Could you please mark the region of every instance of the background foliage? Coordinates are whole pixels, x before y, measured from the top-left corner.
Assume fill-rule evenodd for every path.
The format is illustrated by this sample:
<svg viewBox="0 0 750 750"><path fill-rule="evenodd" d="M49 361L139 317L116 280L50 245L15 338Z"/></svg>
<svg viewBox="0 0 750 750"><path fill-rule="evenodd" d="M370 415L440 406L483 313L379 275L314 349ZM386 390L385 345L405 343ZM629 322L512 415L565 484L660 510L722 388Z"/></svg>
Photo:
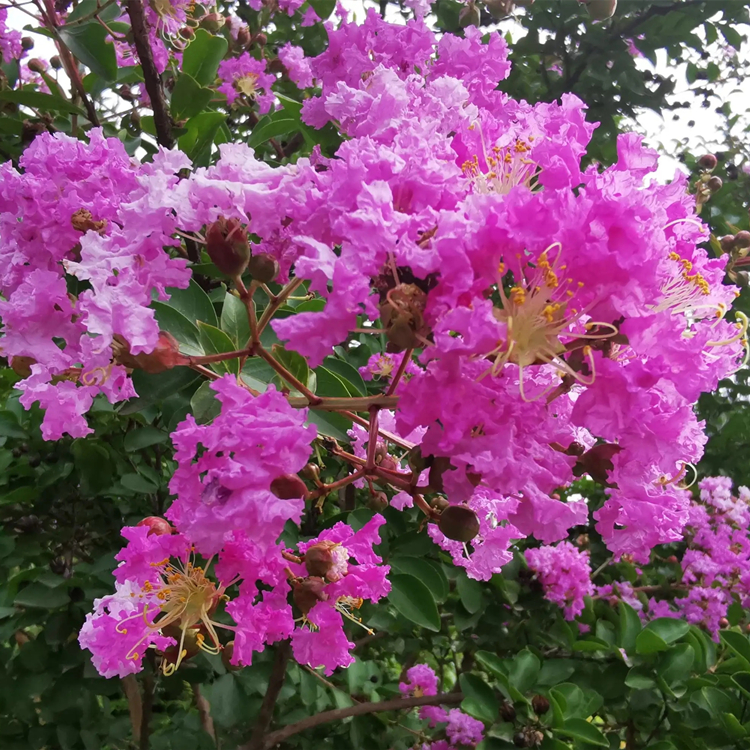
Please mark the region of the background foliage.
<svg viewBox="0 0 750 750"><path fill-rule="evenodd" d="M736 606L719 643L682 621L658 620L644 627L629 605L590 600L581 620L590 629L584 634L545 600L520 556L486 586L457 570L407 515L385 509L388 522L381 551L393 570L393 591L386 604L361 612L375 634L358 633L357 664L327 680L297 664L289 665L276 707L276 727L325 711L396 696L403 669L425 661L437 670L443 691L461 690L464 708L490 729L482 750L533 745L542 729L546 750L599 747L659 750L746 747L750 733L750 641L745 634L746 611ZM149 666L136 683L99 678L75 639L93 599L109 592L120 527L163 512L170 502L166 485L173 469L168 435L189 410L205 421L216 412L212 395L193 372L181 367L160 375L135 374L139 397L118 409L98 400L92 412L93 437L45 444L39 432L41 414L21 408L11 386L21 377L6 366L0 375L0 745L8 750L238 747L249 739L272 673L275 654L269 649L249 669L229 672L220 659L201 654L169 678ZM749 227L750 175L740 169L750 156L738 101L715 101L713 85L744 76L738 57L749 8L739 0L687 2L621 0L614 20L593 24L579 4L573 1L536 3L515 16L527 33L512 49L513 72L502 88L516 98L551 101L571 91L588 103L590 119L600 121L588 158L607 164L615 159L615 136L647 108L663 114L680 106L669 70L685 62L692 94L719 111L725 124L717 173L725 182L703 211L717 238ZM259 120L249 110L223 113L208 88L230 41L226 32L201 29L185 52L182 69L165 73L176 143L199 164L208 164L221 141L246 141L274 165L309 153L314 145L333 156L340 140L331 126L317 132L302 124L293 105ZM155 122L127 94L141 76L139 68L119 68L101 27L92 21L73 24L96 9L95 0L81 0L59 35L89 72L82 79L108 134L122 139L131 154L154 153ZM174 333L186 353L229 351L247 338L241 313L206 257L195 257L198 283L155 306L161 327ZM53 129L83 137L89 124L80 101L68 99L52 75L44 74L50 94L18 83L18 63L5 63L0 78L0 154L15 160L37 133ZM738 484L750 484L744 448L750 443L750 386L746 369L699 404L712 438L700 472L730 474ZM284 744L290 748L408 748L423 727L413 714L375 713L297 733ZM356 370L368 360L370 336L344 348L313 373L284 352L300 381L315 382L318 395L365 395L368 387ZM308 536L344 517L357 529L370 517L369 497L348 491L328 500L321 515L310 509L302 530ZM322 27L300 28L279 14L266 42L273 48L291 40L313 56L325 47ZM677 548L662 551L640 576L640 584L668 589L678 576ZM460 33L460 3L440 0L434 8L440 29ZM590 549L594 569L608 557L594 529L580 527L573 540ZM625 562L606 568L595 583L638 578L634 565ZM242 3L225 5L259 32L269 19ZM318 428L343 441L349 424L339 415L321 416ZM127 694L138 689L147 732L132 718ZM648 61L667 60L658 73L641 65L627 48L630 39ZM588 479L578 487L596 509L602 491ZM274 373L251 359L249 376L268 383ZM310 0L321 18L333 13L331 0ZM481 23L494 25L497 8L481 7ZM326 456L327 482L336 479L337 462ZM678 154L690 171L701 153ZM102 16L112 22L120 13L113 4ZM738 304L750 313L747 291Z"/></svg>

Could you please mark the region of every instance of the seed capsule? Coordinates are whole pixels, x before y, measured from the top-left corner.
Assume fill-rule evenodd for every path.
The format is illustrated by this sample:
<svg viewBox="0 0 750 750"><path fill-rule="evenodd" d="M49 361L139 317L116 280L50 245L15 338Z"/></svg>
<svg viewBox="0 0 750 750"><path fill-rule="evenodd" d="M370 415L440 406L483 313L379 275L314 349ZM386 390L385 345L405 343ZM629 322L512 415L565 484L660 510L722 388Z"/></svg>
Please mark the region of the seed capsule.
<svg viewBox="0 0 750 750"><path fill-rule="evenodd" d="M270 490L277 498L285 500L300 498L304 497L307 491L307 488L303 481L295 474L285 474L277 477L271 482Z"/></svg>
<svg viewBox="0 0 750 750"><path fill-rule="evenodd" d="M723 184L722 180L717 176L712 176L708 181L707 186L712 193L716 193L722 188Z"/></svg>
<svg viewBox="0 0 750 750"><path fill-rule="evenodd" d="M324 591L326 583L321 577L311 577L295 583L293 590L293 599L295 604L305 616L320 601L324 601L328 599L328 595Z"/></svg>
<svg viewBox="0 0 750 750"><path fill-rule="evenodd" d="M279 272L279 266L278 262L274 257L267 253L259 253L254 255L250 258L247 269L253 279L262 283L269 283L275 280Z"/></svg>
<svg viewBox="0 0 750 750"><path fill-rule="evenodd" d="M698 161L698 165L702 168L710 171L714 169L717 165L717 159L715 155L711 154L706 154L701 157Z"/></svg>

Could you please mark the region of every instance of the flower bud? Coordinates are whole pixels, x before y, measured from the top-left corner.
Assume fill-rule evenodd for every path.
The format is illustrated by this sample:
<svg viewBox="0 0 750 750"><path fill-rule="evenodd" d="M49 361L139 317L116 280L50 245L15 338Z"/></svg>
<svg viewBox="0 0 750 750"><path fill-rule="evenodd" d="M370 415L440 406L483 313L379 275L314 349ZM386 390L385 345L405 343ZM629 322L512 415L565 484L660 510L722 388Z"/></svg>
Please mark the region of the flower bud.
<svg viewBox="0 0 750 750"><path fill-rule="evenodd" d="M41 60L37 58L33 58L27 62L27 66L30 71L37 73L41 73L46 71L47 67L45 63Z"/></svg>
<svg viewBox="0 0 750 750"><path fill-rule="evenodd" d="M233 218L229 219L220 216L217 221L208 226L206 233L206 250L211 260L223 274L231 278L240 277L247 267L250 259L250 249L246 230L242 226L239 220Z"/></svg>
<svg viewBox="0 0 750 750"><path fill-rule="evenodd" d="M485 6L492 17L497 20L501 20L510 14L513 9L514 4L514 0L485 0Z"/></svg>
<svg viewBox="0 0 750 750"><path fill-rule="evenodd" d="M279 265L277 260L271 255L267 253L256 253L250 259L247 269L253 279L262 283L269 283L275 280L279 272Z"/></svg>
<svg viewBox="0 0 750 750"><path fill-rule="evenodd" d="M87 209L78 209L71 217L72 226L78 231L85 232L91 230L99 232L103 231L107 225L107 220L94 220L93 215Z"/></svg>
<svg viewBox="0 0 750 750"><path fill-rule="evenodd" d="M58 55L55 55L50 58L50 64L53 69L58 70L62 69L63 65L61 59Z"/></svg>
<svg viewBox="0 0 750 750"><path fill-rule="evenodd" d="M532 707L535 713L539 716L545 713L549 710L550 706L549 700L545 697L541 695L535 695L532 699Z"/></svg>
<svg viewBox="0 0 750 750"><path fill-rule="evenodd" d="M709 190L713 193L718 192L722 188L723 184L722 180L717 176L712 176L708 181L707 186Z"/></svg>
<svg viewBox="0 0 750 750"><path fill-rule="evenodd" d="M36 360L34 358L25 356L13 356L10 361L10 367L16 374L25 378L30 376L32 374L31 369L31 365L36 364Z"/></svg>
<svg viewBox="0 0 750 750"><path fill-rule="evenodd" d="M744 230L737 233L734 237L734 244L736 248L744 249L750 247L750 231Z"/></svg>
<svg viewBox="0 0 750 750"><path fill-rule="evenodd" d="M717 165L717 159L715 155L711 154L706 154L699 158L698 165L702 168L710 171L714 169Z"/></svg>
<svg viewBox="0 0 750 750"><path fill-rule="evenodd" d="M232 640L225 645L221 653L221 659L224 666L229 672L239 670L241 667L232 663L235 642Z"/></svg>
<svg viewBox="0 0 750 750"><path fill-rule="evenodd" d="M237 39L237 45L241 48L245 48L250 44L252 37L248 27L244 26L238 30Z"/></svg>
<svg viewBox="0 0 750 750"><path fill-rule="evenodd" d="M500 708L500 715L504 722L514 722L516 718L516 711L512 703L504 700Z"/></svg>
<svg viewBox="0 0 750 750"><path fill-rule="evenodd" d="M322 578L318 577L312 577L294 582L293 588L293 600L295 604L305 616L320 601L325 601L329 598L324 589L326 584Z"/></svg>
<svg viewBox="0 0 750 750"><path fill-rule="evenodd" d="M304 564L309 575L333 582L339 580L346 574L348 567L348 552L341 544L328 540L321 540L308 548L304 555Z"/></svg>
<svg viewBox="0 0 750 750"><path fill-rule="evenodd" d="M467 506L463 505L451 505L442 512L438 520L438 526L441 532L449 539L462 542L469 542L479 533L480 527L478 518L475 512Z"/></svg>
<svg viewBox="0 0 750 750"><path fill-rule="evenodd" d="M252 41L260 47L265 47L267 43L267 38L265 34L261 32L254 36Z"/></svg>
<svg viewBox="0 0 750 750"><path fill-rule="evenodd" d="M469 26L479 26L480 20L480 12L475 3L471 1L460 11L458 19L460 27L465 28Z"/></svg>
<svg viewBox="0 0 750 750"><path fill-rule="evenodd" d="M591 18L596 21L600 21L605 20L613 16L617 7L617 0L589 0L586 7Z"/></svg>
<svg viewBox="0 0 750 750"><path fill-rule="evenodd" d="M381 491L376 491L370 498L368 502L368 508L373 511L379 513L389 506L387 494Z"/></svg>
<svg viewBox="0 0 750 750"><path fill-rule="evenodd" d="M284 474L277 477L271 482L270 489L273 494L278 498L284 500L303 498L307 492L307 488L304 482L295 474Z"/></svg>
<svg viewBox="0 0 750 750"><path fill-rule="evenodd" d="M223 27L226 22L225 18L222 14L214 12L206 15L200 20L199 25L202 28L212 33L216 33Z"/></svg>
<svg viewBox="0 0 750 750"><path fill-rule="evenodd" d="M735 245L735 235L724 235L719 241L721 248L723 252L728 253L734 249Z"/></svg>
<svg viewBox="0 0 750 750"><path fill-rule="evenodd" d="M195 34L192 28L188 26L186 26L179 30L179 34L182 38L187 39L192 39L195 35Z"/></svg>
<svg viewBox="0 0 750 750"><path fill-rule="evenodd" d="M720 619L719 623L721 628L723 629L729 627L730 624L727 618L724 617Z"/></svg>
<svg viewBox="0 0 750 750"><path fill-rule="evenodd" d="M138 527L145 526L149 529L147 536L151 536L153 534L158 536L165 535L170 535L175 531L168 521L160 517L152 516L142 519L137 525Z"/></svg>
<svg viewBox="0 0 750 750"><path fill-rule="evenodd" d="M674 555L672 555L668 557L666 561L671 564L676 564L679 562L677 557Z"/></svg>
<svg viewBox="0 0 750 750"><path fill-rule="evenodd" d="M24 36L21 40L21 45L23 50L26 51L33 49L34 45L34 41L32 37Z"/></svg>
<svg viewBox="0 0 750 750"><path fill-rule="evenodd" d="M152 352L131 355L129 343L119 334L114 334L112 346L114 357L117 362L130 369L140 369L149 374L157 374L181 365L187 365L190 359L179 352L179 346L176 340L170 333L160 331L156 346Z"/></svg>
<svg viewBox="0 0 750 750"><path fill-rule="evenodd" d="M320 470L317 465L312 463L307 463L300 472L303 478L317 483L320 478Z"/></svg>

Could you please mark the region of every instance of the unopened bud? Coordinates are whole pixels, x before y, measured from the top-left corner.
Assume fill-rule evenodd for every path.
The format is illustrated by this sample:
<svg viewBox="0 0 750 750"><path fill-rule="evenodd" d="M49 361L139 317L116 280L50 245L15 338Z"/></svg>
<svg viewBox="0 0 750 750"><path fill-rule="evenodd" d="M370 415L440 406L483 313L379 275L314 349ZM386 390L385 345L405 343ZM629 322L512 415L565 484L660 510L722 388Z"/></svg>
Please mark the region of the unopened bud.
<svg viewBox="0 0 750 750"><path fill-rule="evenodd" d="M293 588L293 600L296 606L299 608L303 615L307 615L309 612L318 602L327 600L328 596L324 590L326 585L325 581L320 577L311 577L294 583Z"/></svg>
<svg viewBox="0 0 750 750"><path fill-rule="evenodd" d="M50 64L53 69L58 70L62 69L63 65L61 59L58 55L55 55L50 58Z"/></svg>
<svg viewBox="0 0 750 750"><path fill-rule="evenodd" d="M710 171L714 169L717 165L717 159L715 155L711 154L706 154L701 157L698 161L698 165L702 168Z"/></svg>
<svg viewBox="0 0 750 750"><path fill-rule="evenodd" d="M460 12L458 18L460 27L465 28L469 26L479 26L480 20L480 12L474 3L470 1Z"/></svg>
<svg viewBox="0 0 750 750"><path fill-rule="evenodd" d="M27 66L30 71L37 73L41 73L46 71L47 67L45 63L41 60L37 58L33 58L28 61Z"/></svg>
<svg viewBox="0 0 750 750"><path fill-rule="evenodd" d="M548 711L550 707L550 703L548 699L544 696L540 695L535 695L532 699L532 707L535 713L540 716Z"/></svg>
<svg viewBox="0 0 750 750"><path fill-rule="evenodd" d="M137 524L138 528L144 526L148 528L147 536L155 535L160 536L173 534L174 530L170 523L166 519L159 517L153 516L145 518Z"/></svg>
<svg viewBox="0 0 750 750"><path fill-rule="evenodd" d="M475 538L479 532L480 526L478 518L475 512L467 506L463 505L451 505L442 512L438 520L438 526L441 532L448 538L455 541L468 542Z"/></svg>
<svg viewBox="0 0 750 750"><path fill-rule="evenodd" d="M514 722L516 718L516 711L512 703L504 700L500 708L500 715L505 722Z"/></svg>
<svg viewBox="0 0 750 750"><path fill-rule="evenodd" d="M329 540L322 540L309 547L304 554L304 564L309 575L331 581L339 580L346 573L348 556L342 545Z"/></svg>
<svg viewBox="0 0 750 750"><path fill-rule="evenodd" d="M222 14L214 12L206 15L200 20L199 25L202 28L210 32L215 33L219 31L223 27L226 22L225 18Z"/></svg>
<svg viewBox="0 0 750 750"><path fill-rule="evenodd" d="M16 374L25 378L30 376L32 374L31 369L31 365L36 364L36 360L34 358L25 356L13 356L10 361L10 367Z"/></svg>
<svg viewBox="0 0 750 750"><path fill-rule="evenodd" d="M179 35L185 39L192 39L195 35L195 34L192 28L187 26L179 30Z"/></svg>
<svg viewBox="0 0 750 750"><path fill-rule="evenodd" d="M243 48L248 46L252 38L251 34L247 26L244 26L239 29L237 36L237 43L239 47Z"/></svg>
<svg viewBox="0 0 750 750"><path fill-rule="evenodd" d="M23 50L26 51L33 49L34 45L34 41L32 37L24 36L21 40L21 45Z"/></svg>
<svg viewBox="0 0 750 750"><path fill-rule="evenodd" d="M586 7L591 18L596 21L600 21L605 20L613 16L617 7L617 0L589 0Z"/></svg>
<svg viewBox="0 0 750 750"><path fill-rule="evenodd" d="M267 43L267 38L265 34L261 32L254 36L252 42L256 44L261 47L265 47Z"/></svg>
<svg viewBox="0 0 750 750"><path fill-rule="evenodd" d="M674 555L672 555L668 557L666 561L671 564L675 564L678 563L678 558Z"/></svg>
<svg viewBox="0 0 750 750"><path fill-rule="evenodd" d="M116 361L126 367L133 369L140 369L149 374L157 374L181 365L187 365L190 359L179 352L179 345L175 338L167 332L160 331L156 346L152 352L131 355L129 343L117 333L113 338L112 348Z"/></svg>
<svg viewBox="0 0 750 750"><path fill-rule="evenodd" d="M227 219L220 215L217 221L209 225L206 232L206 250L211 260L223 274L231 278L236 278L242 275L248 265L250 257L250 248L246 231L239 220L233 218Z"/></svg>
<svg viewBox="0 0 750 750"><path fill-rule="evenodd" d="M369 509L375 512L381 512L389 506L387 494L381 491L377 491L371 495L368 504Z"/></svg>
<svg viewBox="0 0 750 750"><path fill-rule="evenodd" d="M514 4L514 0L485 0L485 6L494 19L499 20L509 15L513 9Z"/></svg>
<svg viewBox="0 0 750 750"><path fill-rule="evenodd" d="M750 231L743 230L737 233L734 237L734 245L738 248L744 249L750 247Z"/></svg>
<svg viewBox="0 0 750 750"><path fill-rule="evenodd" d="M312 463L307 463L300 472L303 478L318 483L320 476L320 470L317 465Z"/></svg>
<svg viewBox="0 0 750 750"><path fill-rule="evenodd" d="M724 617L720 619L719 623L721 628L725 628L729 627L730 624L727 618Z"/></svg>
<svg viewBox="0 0 750 750"><path fill-rule="evenodd" d="M273 256L267 253L258 253L251 256L247 269L253 279L262 283L270 283L276 278L279 272L279 263Z"/></svg>
<svg viewBox="0 0 750 750"><path fill-rule="evenodd" d="M295 474L284 474L277 477L271 482L270 489L273 494L278 498L284 500L303 498L307 492L307 488L304 482Z"/></svg>
<svg viewBox="0 0 750 750"><path fill-rule="evenodd" d="M78 209L71 217L71 222L74 228L78 231L85 232L91 230L99 232L103 231L107 225L107 220L94 220L93 215L87 209Z"/></svg>
<svg viewBox="0 0 750 750"><path fill-rule="evenodd" d="M232 663L234 651L235 643L234 641L229 641L222 650L221 655L222 664L229 671L236 671L242 667L240 667Z"/></svg>
<svg viewBox="0 0 750 750"><path fill-rule="evenodd" d="M707 186L712 193L716 193L722 188L723 184L722 180L717 176L712 176L708 181Z"/></svg>
<svg viewBox="0 0 750 750"><path fill-rule="evenodd" d="M721 248L723 252L728 253L735 248L735 235L724 235L719 241Z"/></svg>

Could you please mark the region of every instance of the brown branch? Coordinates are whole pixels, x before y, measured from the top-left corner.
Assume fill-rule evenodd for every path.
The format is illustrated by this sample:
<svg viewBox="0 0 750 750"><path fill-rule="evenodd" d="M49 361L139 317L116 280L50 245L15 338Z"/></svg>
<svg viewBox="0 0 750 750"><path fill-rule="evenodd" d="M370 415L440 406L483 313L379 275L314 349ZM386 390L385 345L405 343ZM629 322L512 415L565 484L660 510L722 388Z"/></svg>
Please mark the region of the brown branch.
<svg viewBox="0 0 750 750"><path fill-rule="evenodd" d="M126 6L127 12L130 18L134 41L143 72L145 87L150 99L154 117L154 123L157 135L157 142L162 146L168 149L174 147L174 139L172 133L172 121L167 108L160 76L156 68L149 38L142 0L128 0Z"/></svg>
<svg viewBox="0 0 750 750"><path fill-rule="evenodd" d="M139 750L148 750L150 745L149 739L150 737L150 724L152 716L153 702L155 683L153 673L154 672L150 671L144 675L143 684L143 705L140 731Z"/></svg>
<svg viewBox="0 0 750 750"><path fill-rule="evenodd" d="M133 736L137 741L140 736L142 719L142 705L140 692L137 680L133 673L121 678L121 685L127 699L132 729Z"/></svg>
<svg viewBox="0 0 750 750"><path fill-rule="evenodd" d="M260 750L267 746L267 738L274 734L266 735L267 731L272 722L275 705L285 681L287 664L291 654L291 647L289 639L280 643L276 650L275 658L267 690L254 726L250 741L238 750Z"/></svg>
<svg viewBox="0 0 750 750"><path fill-rule="evenodd" d="M204 730L212 739L215 744L216 740L214 724L210 711L210 705L208 701L202 694L199 683L192 683L191 688L194 696L195 704L199 714L201 725Z"/></svg>
<svg viewBox="0 0 750 750"><path fill-rule="evenodd" d="M439 694L434 696L424 696L408 698L398 698L386 701L381 701L362 703L313 715L271 733L267 735L262 745L257 746L259 750L269 750L290 737L319 725L355 716L359 716L377 712L404 710L427 705L451 705L460 703L464 697L461 692ZM256 750L250 745L243 746L238 750Z"/></svg>

